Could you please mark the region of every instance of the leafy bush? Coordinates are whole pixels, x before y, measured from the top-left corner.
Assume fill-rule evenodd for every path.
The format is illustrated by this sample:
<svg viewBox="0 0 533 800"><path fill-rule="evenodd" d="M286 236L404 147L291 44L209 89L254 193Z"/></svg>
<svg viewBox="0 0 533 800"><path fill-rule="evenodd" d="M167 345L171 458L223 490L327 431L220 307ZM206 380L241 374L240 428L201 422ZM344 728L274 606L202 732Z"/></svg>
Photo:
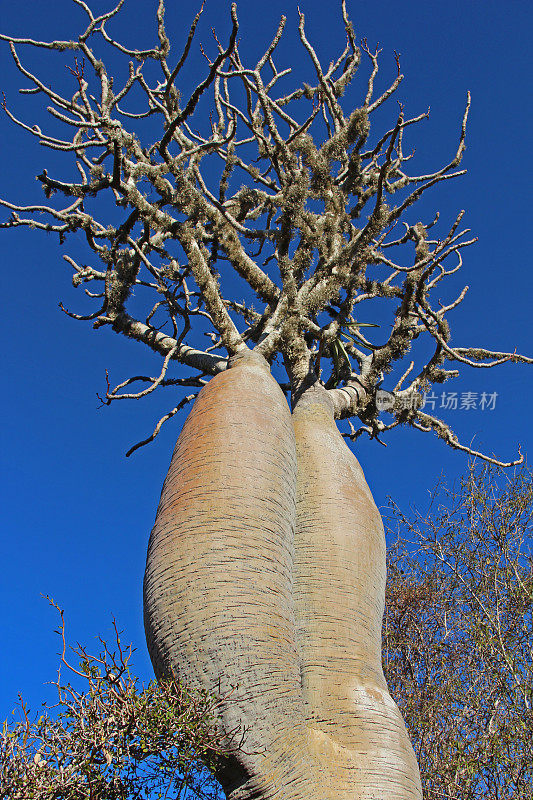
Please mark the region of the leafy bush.
<svg viewBox="0 0 533 800"><path fill-rule="evenodd" d="M214 724L214 703L208 696L188 690L175 680L157 684L154 680L144 687L132 674L130 668L132 648L124 649L116 628L116 649L112 652L101 639L102 651L95 657L80 646L70 648L79 661L78 668L68 661L63 611L52 602L61 615L60 633L63 645L61 661L79 688L63 681L59 670L56 684L58 695L57 705L44 708L44 713L32 718L26 705L20 700L20 721L9 727L5 722L0 739L0 799L5 800L136 800L191 797L214 798L222 796L212 775L221 751L220 736Z"/></svg>

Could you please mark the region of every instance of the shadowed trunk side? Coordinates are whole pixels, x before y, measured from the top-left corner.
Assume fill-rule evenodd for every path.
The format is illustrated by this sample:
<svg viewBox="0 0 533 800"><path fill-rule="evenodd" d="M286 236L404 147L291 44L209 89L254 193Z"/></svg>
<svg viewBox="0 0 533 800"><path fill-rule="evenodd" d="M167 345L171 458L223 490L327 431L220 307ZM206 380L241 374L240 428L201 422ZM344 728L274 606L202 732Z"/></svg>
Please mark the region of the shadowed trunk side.
<svg viewBox="0 0 533 800"><path fill-rule="evenodd" d="M381 631L385 592L385 542L382 522L358 461L346 445L335 423L332 407L325 390L317 386L307 391L295 407L293 416L297 453L297 529L295 541L295 603L306 715L317 759L331 771L340 797L352 800L422 800L418 767L402 718L388 691L381 667Z"/></svg>
<svg viewBox="0 0 533 800"><path fill-rule="evenodd" d="M226 732L237 731L236 744L244 732L244 745L219 776L230 800L256 798L292 800L316 797L311 779L312 767L308 760L299 667L296 653L292 588L293 541L295 518L296 457L290 412L283 394L262 357L249 353L228 370L214 377L201 391L179 437L164 485L148 551L144 588L146 634L151 657L157 677L175 673L189 686L214 691L220 700L220 721Z"/></svg>

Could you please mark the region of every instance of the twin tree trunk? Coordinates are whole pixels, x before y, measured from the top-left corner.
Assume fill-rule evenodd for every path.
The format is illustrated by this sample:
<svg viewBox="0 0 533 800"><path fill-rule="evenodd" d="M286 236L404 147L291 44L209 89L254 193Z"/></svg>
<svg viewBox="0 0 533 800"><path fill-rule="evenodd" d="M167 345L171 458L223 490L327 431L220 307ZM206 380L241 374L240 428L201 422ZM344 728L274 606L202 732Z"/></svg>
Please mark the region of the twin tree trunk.
<svg viewBox="0 0 533 800"><path fill-rule="evenodd" d="M187 685L208 690L219 698L219 721L235 749L218 776L229 800L420 800L422 794L415 758L402 719L386 688L381 666L381 629L385 584L385 549L382 522L359 465L338 431L325 390L311 389L299 400L292 417L281 389L262 358L249 353L228 370L214 377L201 391L179 437L165 483L149 545L144 588L147 641L157 677L176 675Z"/></svg>

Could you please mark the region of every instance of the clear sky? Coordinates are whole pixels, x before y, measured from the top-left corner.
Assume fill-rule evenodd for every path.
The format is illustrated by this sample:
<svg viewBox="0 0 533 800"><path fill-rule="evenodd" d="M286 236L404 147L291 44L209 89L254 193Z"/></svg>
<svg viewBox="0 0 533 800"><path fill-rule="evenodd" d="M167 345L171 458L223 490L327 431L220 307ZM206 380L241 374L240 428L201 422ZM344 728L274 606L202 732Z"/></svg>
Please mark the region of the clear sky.
<svg viewBox="0 0 533 800"><path fill-rule="evenodd" d="M21 690L34 709L51 691L42 684L54 677L59 641L53 631L58 619L39 594L51 594L66 610L71 637L91 647L97 634L109 637L112 614L138 649L135 665L145 680L153 674L145 650L142 620L142 580L146 547L163 479L184 417L169 422L154 444L125 459L125 450L152 431L155 420L176 403L170 395L98 409L96 393L105 391L105 368L116 383L128 375L156 370L156 359L140 345L65 317L57 307L60 300L74 309L78 300L55 238L26 230L1 231L3 322L2 456L5 474L1 483L4 528L1 542L0 629L0 720L9 715ZM382 47L380 79L384 87L395 75L393 50L400 51L405 80L398 94L410 116L431 108L431 116L412 139L420 164L444 165L455 150L467 89L473 96L465 160L469 175L438 188L425 203L425 219L438 208L444 221L451 221L462 207L479 243L467 251L461 281L471 286L467 299L453 316L456 343L533 354L531 327L532 298L531 219L531 4L525 0L374 1L347 3L358 36ZM533 453L530 421L533 367L507 365L490 371L465 369L461 378L443 387L444 391L497 393L495 408L448 411L443 416L464 440L508 460L515 456L519 441L525 452ZM452 481L466 469L466 455L451 451L431 434L399 430L389 437L387 449L366 440L356 450L379 506L391 495L404 509L413 504L423 507L429 491L443 472ZM1 115L0 196L19 203L42 202L42 192L33 177L50 164L50 155ZM43 39L66 38L82 29L83 12L68 0L20 0L3 4L1 32ZM296 43L297 5L293 0L240 3L241 36L249 52L259 54L270 40L282 13L288 14L287 39L277 62L292 65L300 77L310 68ZM325 59L344 45L337 2L298 0L307 20L307 33ZM152 44L154 0L127 0L121 19L130 42ZM178 53L198 3L169 1L167 29L176 39ZM4 43L0 43L1 86L10 106L25 114L17 89L21 84ZM210 45L210 25L227 34L229 3L208 0L197 40ZM367 72L364 61L360 76L344 101L360 104ZM30 64L47 69L45 58L32 55ZM66 55L50 69L65 72ZM92 7L100 13L109 7L101 0Z"/></svg>

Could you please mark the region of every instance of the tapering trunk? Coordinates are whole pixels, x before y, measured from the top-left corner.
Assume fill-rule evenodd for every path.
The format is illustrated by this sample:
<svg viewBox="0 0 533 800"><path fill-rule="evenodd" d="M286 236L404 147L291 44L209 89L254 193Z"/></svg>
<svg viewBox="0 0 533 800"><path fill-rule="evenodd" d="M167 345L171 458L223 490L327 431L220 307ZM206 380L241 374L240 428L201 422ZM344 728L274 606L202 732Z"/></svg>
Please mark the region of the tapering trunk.
<svg viewBox="0 0 533 800"><path fill-rule="evenodd" d="M381 666L381 631L385 592L385 545L382 521L359 464L339 433L325 390L315 387L302 396L293 413L297 453L297 530L295 542L294 592L305 708L316 758L331 775L337 789L334 796L348 800L420 800L422 794L417 763L401 716L387 689Z"/></svg>
<svg viewBox="0 0 533 800"><path fill-rule="evenodd" d="M203 387L179 437L165 482L149 546L144 586L146 634L156 676L178 675L188 686L209 690L219 698L219 723L236 746L244 733L244 744L226 764L219 777L229 800L421 800L417 766L401 717L387 690L380 663L380 632L384 598L385 559L382 523L360 468L338 432L325 390L309 390L291 415L282 392L261 357L249 354Z"/></svg>
<svg viewBox="0 0 533 800"><path fill-rule="evenodd" d="M296 467L294 439L290 413L282 391L260 358L248 356L211 380L200 393L178 439L164 486L149 546L144 586L145 622L149 650L157 677L176 674L189 686L210 690L220 698L220 723L227 732L236 731L235 745L244 733L244 745L219 777L230 800L257 798L264 800L300 800L317 797L312 778L313 767L307 755L300 676L296 650L292 584Z"/></svg>

